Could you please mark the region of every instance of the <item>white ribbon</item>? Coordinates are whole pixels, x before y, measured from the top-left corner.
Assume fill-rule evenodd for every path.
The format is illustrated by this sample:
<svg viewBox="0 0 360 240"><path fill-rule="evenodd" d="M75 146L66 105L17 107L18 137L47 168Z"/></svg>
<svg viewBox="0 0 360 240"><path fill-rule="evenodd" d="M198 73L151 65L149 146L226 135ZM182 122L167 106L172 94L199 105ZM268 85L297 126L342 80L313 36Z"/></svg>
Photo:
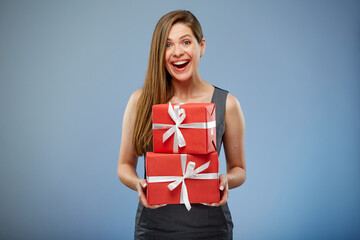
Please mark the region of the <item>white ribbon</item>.
<svg viewBox="0 0 360 240"><path fill-rule="evenodd" d="M191 207L189 200L187 188L185 182L185 178L192 179L219 179L218 173L200 173L209 167L210 161L206 163L195 169L195 162L189 162L186 167L186 163L187 155L185 154L180 154L181 158L181 164L182 168L183 176L153 176L147 177L147 183L164 182L173 182L168 185L168 188L172 191L182 183L181 190L180 203L185 205L188 211L190 211Z"/></svg>
<svg viewBox="0 0 360 240"><path fill-rule="evenodd" d="M207 129L211 128L211 134L213 134L213 130L216 126L216 121L194 123L182 124L186 116L185 109L180 109L181 104L182 105L186 103L182 103L175 105L173 109L171 104L169 102L168 113L171 118L176 124L163 124L153 123L153 129L168 129L163 135L163 142L170 138L170 136L174 134L173 151L174 153L178 153L178 147L182 147L186 146L185 140L179 128Z"/></svg>

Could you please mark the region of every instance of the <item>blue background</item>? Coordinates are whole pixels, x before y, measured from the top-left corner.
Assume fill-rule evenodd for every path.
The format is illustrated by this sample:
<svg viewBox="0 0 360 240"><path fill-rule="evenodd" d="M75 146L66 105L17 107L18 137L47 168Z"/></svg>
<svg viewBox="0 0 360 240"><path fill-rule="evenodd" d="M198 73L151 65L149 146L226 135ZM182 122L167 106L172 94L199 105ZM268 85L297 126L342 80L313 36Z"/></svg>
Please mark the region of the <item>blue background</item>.
<svg viewBox="0 0 360 240"><path fill-rule="evenodd" d="M122 116L130 94L142 86L146 70L151 38L157 20L170 10L187 9L193 12L202 24L208 46L199 66L202 79L227 90L239 99L246 119L246 145L247 179L244 185L231 191L229 201L235 226L234 239L360 239L360 233L360 107L360 1L286 0L201 1L11 1L1 0L0 5L0 192L0 239L132 239L137 200L137 194L120 183L116 173L121 134ZM143 159L139 160L139 172L142 176ZM224 172L224 153L221 157L221 172Z"/></svg>

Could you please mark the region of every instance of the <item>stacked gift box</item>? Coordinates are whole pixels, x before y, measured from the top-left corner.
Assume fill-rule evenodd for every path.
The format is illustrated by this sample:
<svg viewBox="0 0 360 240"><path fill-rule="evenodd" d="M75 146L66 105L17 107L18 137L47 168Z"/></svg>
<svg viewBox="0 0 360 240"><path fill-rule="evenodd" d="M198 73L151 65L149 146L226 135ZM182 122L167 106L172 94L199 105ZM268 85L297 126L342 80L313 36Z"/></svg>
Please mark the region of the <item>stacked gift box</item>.
<svg viewBox="0 0 360 240"><path fill-rule="evenodd" d="M153 152L148 152L146 156L146 169L148 186L147 191L147 199L149 204L184 204L189 211L191 207L190 203L212 203L219 202L219 162L216 150L216 137L215 104L211 103L200 103L170 104L155 104L152 109L153 131Z"/></svg>

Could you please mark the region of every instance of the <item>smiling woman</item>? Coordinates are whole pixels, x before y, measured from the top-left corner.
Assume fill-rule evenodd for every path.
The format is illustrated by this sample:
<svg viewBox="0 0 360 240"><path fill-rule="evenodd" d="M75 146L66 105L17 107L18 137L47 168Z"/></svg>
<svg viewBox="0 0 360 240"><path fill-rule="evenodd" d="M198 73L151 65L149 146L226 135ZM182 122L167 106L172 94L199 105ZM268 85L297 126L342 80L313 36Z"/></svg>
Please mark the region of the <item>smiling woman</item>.
<svg viewBox="0 0 360 240"><path fill-rule="evenodd" d="M205 42L200 24L194 15L188 11L173 11L163 16L156 25L153 36L151 45L148 68L143 88L133 93L129 101L124 115L121 145L119 157L118 172L119 179L128 187L138 192L139 202L136 218L135 231L135 239L214 239L218 240L232 239L233 224L227 202L228 190L239 186L245 182L244 119L239 102L226 91L209 84L201 78L198 69L200 58L205 53ZM150 205L145 196L147 185L146 180L138 177L136 170L138 156L152 150L152 105L170 102L177 103L216 103L216 141L217 151L219 155L223 141L226 157L227 173L219 176L219 184L221 197L219 202L206 204L192 204L189 212L182 204L156 205Z"/></svg>
<svg viewBox="0 0 360 240"><path fill-rule="evenodd" d="M198 70L198 67L200 56L202 56L205 50L205 40L206 39L202 38L199 44L193 34L191 28L181 23L177 23L172 26L170 31L169 36L167 40L165 56L165 65L167 70L174 80L179 81L185 81L191 78L200 78Z"/></svg>

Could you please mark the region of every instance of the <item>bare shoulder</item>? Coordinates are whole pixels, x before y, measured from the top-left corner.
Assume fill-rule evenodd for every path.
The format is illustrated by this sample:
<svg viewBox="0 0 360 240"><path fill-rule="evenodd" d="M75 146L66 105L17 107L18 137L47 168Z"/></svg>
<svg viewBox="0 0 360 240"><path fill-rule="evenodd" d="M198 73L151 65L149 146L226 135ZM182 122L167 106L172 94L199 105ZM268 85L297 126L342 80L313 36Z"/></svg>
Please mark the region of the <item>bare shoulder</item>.
<svg viewBox="0 0 360 240"><path fill-rule="evenodd" d="M229 93L228 93L226 101L226 112L239 111L241 112L241 107L239 102L236 97L235 97Z"/></svg>
<svg viewBox="0 0 360 240"><path fill-rule="evenodd" d="M139 100L140 97L142 93L142 89L139 89L137 90L131 94L131 95L128 102L127 107L127 108L131 109L135 109Z"/></svg>
<svg viewBox="0 0 360 240"><path fill-rule="evenodd" d="M142 93L142 90L140 89L132 93L132 94L129 99L125 110L124 119L130 119L130 121L134 121L134 119L136 114L137 104Z"/></svg>
<svg viewBox="0 0 360 240"><path fill-rule="evenodd" d="M142 93L142 89L140 89L136 90L136 91L132 93L131 97L130 95L129 103L135 103L135 105L138 101Z"/></svg>
<svg viewBox="0 0 360 240"><path fill-rule="evenodd" d="M241 122L245 122L244 121L242 110L239 102L238 99L229 93L227 96L226 103L225 119L230 120L240 120ZM229 123L232 121L228 121Z"/></svg>

